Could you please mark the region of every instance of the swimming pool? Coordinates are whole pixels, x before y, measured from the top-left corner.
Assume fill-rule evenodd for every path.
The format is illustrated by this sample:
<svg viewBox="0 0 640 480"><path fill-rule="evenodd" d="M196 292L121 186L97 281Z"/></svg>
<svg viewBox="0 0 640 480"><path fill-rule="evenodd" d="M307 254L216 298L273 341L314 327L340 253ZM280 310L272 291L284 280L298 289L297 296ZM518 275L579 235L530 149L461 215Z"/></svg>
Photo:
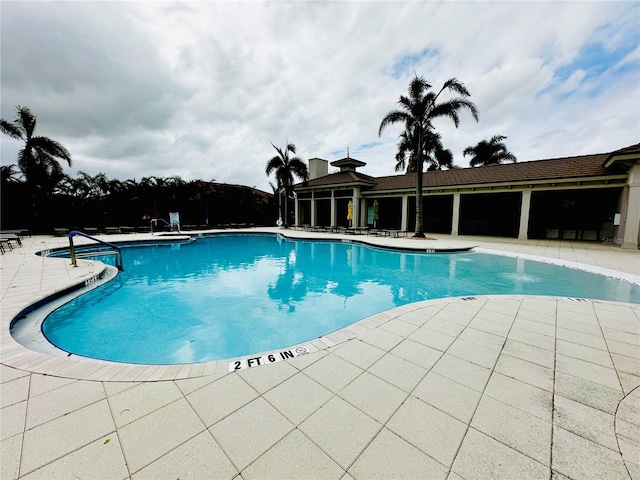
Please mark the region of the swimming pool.
<svg viewBox="0 0 640 480"><path fill-rule="evenodd" d="M444 297L492 294L536 294L613 300L640 303L640 286L617 279L524 259L472 253L435 254L389 251L358 244L329 241L291 241L278 235L218 235L187 244L164 246L134 246L123 248L125 271L106 284L76 298L50 314L42 325L42 331L50 342L68 352L94 358L131 363L164 364L195 363L242 356L297 344L329 333L373 314L416 301Z"/></svg>

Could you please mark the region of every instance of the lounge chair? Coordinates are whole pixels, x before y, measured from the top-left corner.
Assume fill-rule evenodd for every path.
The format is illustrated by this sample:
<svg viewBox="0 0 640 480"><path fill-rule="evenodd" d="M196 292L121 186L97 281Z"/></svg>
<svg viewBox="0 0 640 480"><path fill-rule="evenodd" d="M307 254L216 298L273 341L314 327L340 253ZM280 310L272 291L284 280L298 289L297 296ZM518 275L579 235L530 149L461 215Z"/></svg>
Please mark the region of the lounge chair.
<svg viewBox="0 0 640 480"><path fill-rule="evenodd" d="M25 236L31 237L30 231L27 229L13 229L11 230L0 230L0 236L2 236L6 234L12 234L17 235L21 238L27 237Z"/></svg>
<svg viewBox="0 0 640 480"><path fill-rule="evenodd" d="M11 247L11 242L15 242L18 246L22 247L22 243L20 238L17 234L13 234L4 233L0 235L0 240L1 242L6 243Z"/></svg>
<svg viewBox="0 0 640 480"><path fill-rule="evenodd" d="M368 233L370 229L369 227L350 227L347 229L347 233L357 235L361 235L368 234Z"/></svg>
<svg viewBox="0 0 640 480"><path fill-rule="evenodd" d="M1 238L0 239L0 250L2 253L3 254L5 253L5 249L3 245L4 244L6 244L11 252L13 249L12 245L11 244L7 239Z"/></svg>
<svg viewBox="0 0 640 480"><path fill-rule="evenodd" d="M396 237L394 238L401 237L406 237L409 233L408 231L398 230L387 230L389 236Z"/></svg>

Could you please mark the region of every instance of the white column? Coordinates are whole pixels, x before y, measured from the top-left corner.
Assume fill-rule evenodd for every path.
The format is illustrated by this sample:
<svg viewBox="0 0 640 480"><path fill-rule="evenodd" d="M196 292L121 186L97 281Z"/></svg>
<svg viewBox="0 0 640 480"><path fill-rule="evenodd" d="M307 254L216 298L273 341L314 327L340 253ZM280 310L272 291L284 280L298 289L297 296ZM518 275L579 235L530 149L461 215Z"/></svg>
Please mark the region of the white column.
<svg viewBox="0 0 640 480"><path fill-rule="evenodd" d="M452 225L451 236L457 236L459 231L459 227L460 205L460 193L453 193Z"/></svg>
<svg viewBox="0 0 640 480"><path fill-rule="evenodd" d="M622 223L623 228L619 229L622 242L621 247L627 249L639 249L640 221L640 163L636 163L629 170L628 184L626 188L628 188L627 202L626 206L626 214L623 214Z"/></svg>
<svg viewBox="0 0 640 480"><path fill-rule="evenodd" d="M317 224L317 202L315 198L315 194L316 193L312 194L311 205L311 211L310 215L311 215L310 221L310 225L312 226L316 226Z"/></svg>
<svg viewBox="0 0 640 480"><path fill-rule="evenodd" d="M518 239L528 239L528 231L530 210L531 194L531 190L524 190L522 193L522 198L519 229Z"/></svg>
<svg viewBox="0 0 640 480"><path fill-rule="evenodd" d="M330 207L331 214L330 223L330 227L332 227L336 226L336 200L334 197L334 193L335 193L332 189L331 196L331 201L330 199L331 205L331 209Z"/></svg>
<svg viewBox="0 0 640 480"><path fill-rule="evenodd" d="M406 231L408 230L408 202L409 196L403 194L402 199L402 203L401 224L401 230Z"/></svg>
<svg viewBox="0 0 640 480"><path fill-rule="evenodd" d="M294 225L299 225L299 201L297 195L295 195L294 210Z"/></svg>

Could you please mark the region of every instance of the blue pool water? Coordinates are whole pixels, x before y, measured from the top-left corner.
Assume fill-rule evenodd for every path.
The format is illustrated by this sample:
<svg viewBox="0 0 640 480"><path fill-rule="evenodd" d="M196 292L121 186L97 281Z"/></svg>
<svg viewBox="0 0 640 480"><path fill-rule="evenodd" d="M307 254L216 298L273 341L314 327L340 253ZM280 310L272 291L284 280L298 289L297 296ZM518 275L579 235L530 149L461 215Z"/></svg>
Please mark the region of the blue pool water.
<svg viewBox="0 0 640 480"><path fill-rule="evenodd" d="M412 302L443 297L492 294L538 294L613 300L640 303L640 286L603 276L534 261L474 253L430 254L387 251L351 243L291 241L273 235L223 235L174 246L135 246L123 248L125 271L106 284L78 297L50 314L41 328L49 341L63 350L88 357L133 363L170 364L201 362L247 355L301 343L326 334L373 314Z"/></svg>

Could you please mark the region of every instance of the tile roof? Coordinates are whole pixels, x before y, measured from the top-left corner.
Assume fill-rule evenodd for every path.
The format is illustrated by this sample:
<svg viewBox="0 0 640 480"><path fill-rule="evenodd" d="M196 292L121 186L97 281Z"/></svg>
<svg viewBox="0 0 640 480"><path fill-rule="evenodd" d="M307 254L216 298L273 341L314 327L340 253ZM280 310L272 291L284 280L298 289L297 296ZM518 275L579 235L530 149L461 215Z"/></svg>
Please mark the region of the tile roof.
<svg viewBox="0 0 640 480"><path fill-rule="evenodd" d="M448 186L523 182L541 180L559 180L572 178L597 177L617 174L617 170L605 168L604 163L613 155L640 153L640 143L609 153L556 158L533 161L436 171L423 172L423 182L424 188L444 187ZM297 187L318 187L339 184L358 183L370 186L369 191L405 190L415 187L415 173L380 177L373 177L357 172L338 172L311 180L304 185L298 183Z"/></svg>
<svg viewBox="0 0 640 480"><path fill-rule="evenodd" d="M610 167L616 163L631 165L640 158L640 144L636 144L628 147L623 148L610 153L607 158L605 162L605 167Z"/></svg>
<svg viewBox="0 0 640 480"><path fill-rule="evenodd" d="M609 154L609 157L611 157L619 155L625 155L640 154L640 143L614 151Z"/></svg>
<svg viewBox="0 0 640 480"><path fill-rule="evenodd" d="M447 186L529 181L603 176L609 174L602 164L609 154L589 155L505 164L427 172L423 173L423 184L425 188ZM397 176L379 177L373 190L405 189L415 185L415 173Z"/></svg>
<svg viewBox="0 0 640 480"><path fill-rule="evenodd" d="M324 176L308 181L304 184L300 183L295 186L298 187L317 187L337 184L360 183L374 185L379 179L359 172L351 171L342 171Z"/></svg>

